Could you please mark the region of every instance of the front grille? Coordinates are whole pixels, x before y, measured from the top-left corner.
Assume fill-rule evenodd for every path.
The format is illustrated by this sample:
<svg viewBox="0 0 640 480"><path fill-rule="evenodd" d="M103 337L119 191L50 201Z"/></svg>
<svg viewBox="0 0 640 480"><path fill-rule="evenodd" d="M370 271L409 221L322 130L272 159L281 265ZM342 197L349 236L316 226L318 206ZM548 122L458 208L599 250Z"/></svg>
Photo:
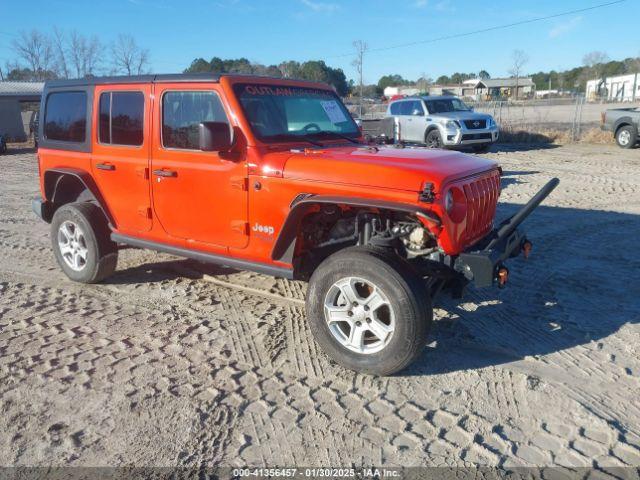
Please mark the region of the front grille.
<svg viewBox="0 0 640 480"><path fill-rule="evenodd" d="M482 119L478 119L480 120L464 120L464 123L467 129L482 129L486 128L486 120Z"/></svg>
<svg viewBox="0 0 640 480"><path fill-rule="evenodd" d="M491 172L480 177L474 177L464 182L461 186L465 194L467 203L467 207L466 228L462 235L461 241L464 245L468 246L483 237L491 230L498 200L500 193L500 176L497 170Z"/></svg>
<svg viewBox="0 0 640 480"><path fill-rule="evenodd" d="M475 140L486 139L491 140L492 136L491 137L491 133L479 133L475 134L463 134L462 136L462 140Z"/></svg>

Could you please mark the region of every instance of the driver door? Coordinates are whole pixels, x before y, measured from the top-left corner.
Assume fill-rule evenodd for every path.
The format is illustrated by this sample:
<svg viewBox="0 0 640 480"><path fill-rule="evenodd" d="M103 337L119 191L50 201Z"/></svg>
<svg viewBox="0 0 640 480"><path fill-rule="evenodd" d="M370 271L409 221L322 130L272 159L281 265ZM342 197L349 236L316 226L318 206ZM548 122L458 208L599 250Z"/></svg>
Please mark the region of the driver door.
<svg viewBox="0 0 640 480"><path fill-rule="evenodd" d="M248 193L246 187L247 171L246 158L226 157L218 152L200 151L198 127L201 122L213 121L230 123L217 84L155 84L156 112L154 122L154 141L151 164L151 177L154 211L162 227L168 235L181 239L225 247L244 248L248 243Z"/></svg>

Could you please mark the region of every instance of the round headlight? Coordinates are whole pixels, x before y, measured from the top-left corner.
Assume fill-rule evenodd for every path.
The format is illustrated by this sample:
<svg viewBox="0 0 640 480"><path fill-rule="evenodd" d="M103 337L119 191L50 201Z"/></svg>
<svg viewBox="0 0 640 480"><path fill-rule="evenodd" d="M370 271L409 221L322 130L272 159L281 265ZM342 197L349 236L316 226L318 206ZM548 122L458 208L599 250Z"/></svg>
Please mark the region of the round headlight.
<svg viewBox="0 0 640 480"><path fill-rule="evenodd" d="M445 196L445 209L447 213L451 213L452 210L454 205L454 199L453 192L452 190L448 190Z"/></svg>

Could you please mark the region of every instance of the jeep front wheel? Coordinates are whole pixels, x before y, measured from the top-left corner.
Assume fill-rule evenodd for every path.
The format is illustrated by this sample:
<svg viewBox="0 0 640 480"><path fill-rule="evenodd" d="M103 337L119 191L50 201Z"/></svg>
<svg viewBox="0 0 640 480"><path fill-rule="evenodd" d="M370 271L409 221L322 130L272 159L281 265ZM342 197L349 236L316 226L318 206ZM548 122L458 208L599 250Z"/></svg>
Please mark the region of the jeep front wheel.
<svg viewBox="0 0 640 480"><path fill-rule="evenodd" d="M103 213L97 206L90 203L74 203L62 206L55 212L51 224L51 237L54 254L58 263L66 275L72 280L83 283L96 283L111 275L115 270L117 263L117 246L109 237L110 231Z"/></svg>
<svg viewBox="0 0 640 480"><path fill-rule="evenodd" d="M363 373L379 375L389 375L401 370L415 360L424 347L432 319L432 309L428 290L419 276L405 261L385 251L364 247L351 247L340 251L329 257L317 268L310 280L307 294L306 307L311 330L317 342L330 357L342 366Z"/></svg>

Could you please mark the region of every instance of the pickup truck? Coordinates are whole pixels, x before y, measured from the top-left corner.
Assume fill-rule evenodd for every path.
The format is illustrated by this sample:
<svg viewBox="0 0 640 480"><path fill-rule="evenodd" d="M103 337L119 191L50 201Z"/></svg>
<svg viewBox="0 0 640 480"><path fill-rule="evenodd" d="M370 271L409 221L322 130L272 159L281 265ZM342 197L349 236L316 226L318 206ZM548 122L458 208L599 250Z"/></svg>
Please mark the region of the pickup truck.
<svg viewBox="0 0 640 480"><path fill-rule="evenodd" d="M508 279L507 260L520 254L528 255L532 244L518 226L559 183L554 178L516 214L493 228L503 172L495 161L458 152L367 145L344 104L329 85L287 79L237 75L183 74L48 81L44 87L40 116L38 159L41 196L31 203L36 214L51 225L52 250L62 271L73 281L96 284L115 272L119 248L126 246L150 249L196 260L308 282L306 312L311 332L326 353L344 367L371 374L388 375L404 368L421 354L432 320L432 298L442 290L461 295L465 285L504 287Z"/></svg>
<svg viewBox="0 0 640 480"><path fill-rule="evenodd" d="M627 149L634 148L639 141L640 111L639 107L627 108L610 109L603 112L601 117L603 130L613 132L615 139L619 147Z"/></svg>

